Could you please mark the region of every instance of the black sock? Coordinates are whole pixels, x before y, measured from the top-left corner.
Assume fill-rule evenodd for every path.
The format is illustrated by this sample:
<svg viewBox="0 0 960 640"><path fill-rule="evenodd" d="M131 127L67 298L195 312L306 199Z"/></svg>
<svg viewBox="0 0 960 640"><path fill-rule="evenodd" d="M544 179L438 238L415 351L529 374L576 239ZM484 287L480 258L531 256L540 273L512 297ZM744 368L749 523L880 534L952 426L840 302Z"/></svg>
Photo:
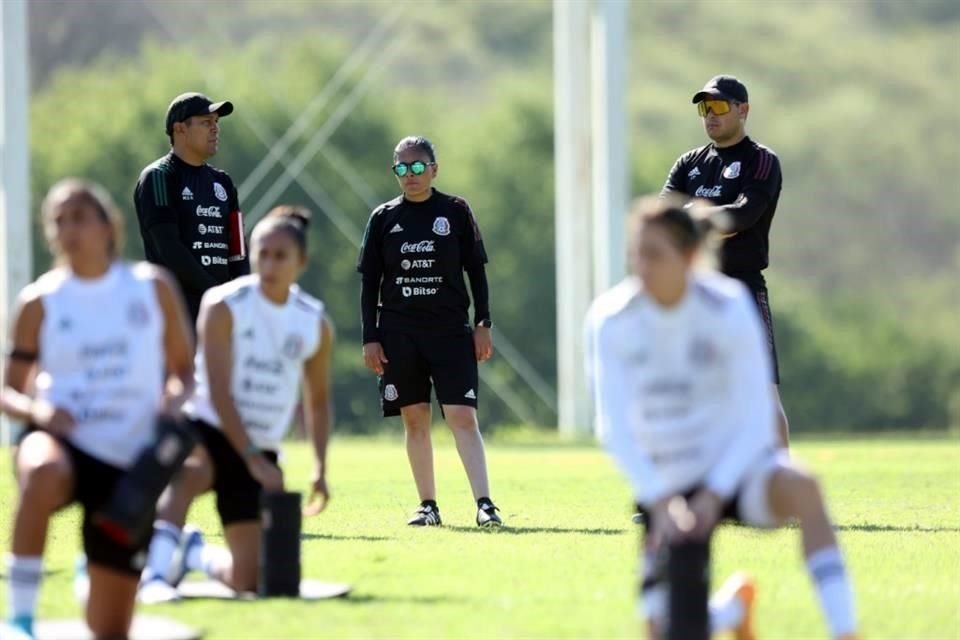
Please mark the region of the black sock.
<svg viewBox="0 0 960 640"><path fill-rule="evenodd" d="M482 497L477 500L477 502L478 508L482 508L484 505L488 504L493 505L492 500L488 497Z"/></svg>
<svg viewBox="0 0 960 640"><path fill-rule="evenodd" d="M429 506L433 508L434 510L438 510L437 502L434 500L424 500L421 502L421 506Z"/></svg>

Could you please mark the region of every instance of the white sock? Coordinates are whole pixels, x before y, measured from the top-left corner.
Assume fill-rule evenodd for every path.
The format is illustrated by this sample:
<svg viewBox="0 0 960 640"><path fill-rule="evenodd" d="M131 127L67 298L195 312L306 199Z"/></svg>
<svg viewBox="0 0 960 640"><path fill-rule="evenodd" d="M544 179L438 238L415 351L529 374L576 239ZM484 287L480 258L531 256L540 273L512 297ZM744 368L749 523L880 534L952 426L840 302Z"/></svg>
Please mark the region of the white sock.
<svg viewBox="0 0 960 640"><path fill-rule="evenodd" d="M168 580L174 556L179 544L182 529L167 521L157 520L154 524L153 536L150 543L146 566L141 577L144 582L158 577L164 580Z"/></svg>
<svg viewBox="0 0 960 640"><path fill-rule="evenodd" d="M813 552L807 559L807 567L815 586L823 613L827 620L831 633L835 637L856 631L856 620L853 594L840 550L836 547L827 547Z"/></svg>
<svg viewBox="0 0 960 640"><path fill-rule="evenodd" d="M710 628L712 633L719 633L731 630L735 628L742 622L745 612L742 601L736 597L720 597L719 594L711 598L709 604Z"/></svg>
<svg viewBox="0 0 960 640"><path fill-rule="evenodd" d="M227 548L208 545L203 545L191 549L187 563L189 570L201 570L208 576L219 580L226 572L232 564L232 556Z"/></svg>
<svg viewBox="0 0 960 640"><path fill-rule="evenodd" d="M42 575L42 556L29 556L7 555L7 569L9 582L8 591L8 615L11 619L33 617L35 612Z"/></svg>

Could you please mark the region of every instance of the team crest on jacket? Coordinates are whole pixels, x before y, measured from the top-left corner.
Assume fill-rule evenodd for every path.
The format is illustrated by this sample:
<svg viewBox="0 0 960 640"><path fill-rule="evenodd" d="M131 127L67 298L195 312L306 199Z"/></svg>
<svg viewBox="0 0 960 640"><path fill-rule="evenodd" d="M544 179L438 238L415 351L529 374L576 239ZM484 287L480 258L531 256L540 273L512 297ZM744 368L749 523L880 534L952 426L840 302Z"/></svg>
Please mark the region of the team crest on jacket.
<svg viewBox="0 0 960 640"><path fill-rule="evenodd" d="M734 179L740 175L741 161L735 161L726 167L723 172L723 177L727 179Z"/></svg>
<svg viewBox="0 0 960 640"><path fill-rule="evenodd" d="M446 217L440 216L435 219L433 225L432 229L434 233L440 236L446 236L450 234L450 223Z"/></svg>
<svg viewBox="0 0 960 640"><path fill-rule="evenodd" d="M297 359L301 356L303 349L303 340L298 334L290 334L285 341L282 350L284 354L291 359Z"/></svg>
<svg viewBox="0 0 960 640"><path fill-rule="evenodd" d="M140 328L145 326L149 320L149 313L145 305L140 301L132 301L128 308L128 321L130 325L135 328Z"/></svg>
<svg viewBox="0 0 960 640"><path fill-rule="evenodd" d="M228 200L228 195L226 189L218 182L214 182L213 185L215 195L218 200L225 202Z"/></svg>
<svg viewBox="0 0 960 640"><path fill-rule="evenodd" d="M384 389L384 399L388 401L394 401L398 399L398 392L395 385L391 384L387 384Z"/></svg>

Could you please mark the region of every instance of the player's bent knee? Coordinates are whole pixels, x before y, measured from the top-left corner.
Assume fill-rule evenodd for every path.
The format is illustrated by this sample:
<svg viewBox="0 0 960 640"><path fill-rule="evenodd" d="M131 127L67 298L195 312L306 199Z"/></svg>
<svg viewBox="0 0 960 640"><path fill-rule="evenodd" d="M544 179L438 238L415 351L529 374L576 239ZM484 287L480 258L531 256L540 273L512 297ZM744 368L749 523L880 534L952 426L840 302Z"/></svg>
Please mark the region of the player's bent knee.
<svg viewBox="0 0 960 640"><path fill-rule="evenodd" d="M50 460L31 467L21 474L22 490L25 499L28 499L32 507L55 506L63 502L64 494L71 481L71 472L69 466L58 460Z"/></svg>

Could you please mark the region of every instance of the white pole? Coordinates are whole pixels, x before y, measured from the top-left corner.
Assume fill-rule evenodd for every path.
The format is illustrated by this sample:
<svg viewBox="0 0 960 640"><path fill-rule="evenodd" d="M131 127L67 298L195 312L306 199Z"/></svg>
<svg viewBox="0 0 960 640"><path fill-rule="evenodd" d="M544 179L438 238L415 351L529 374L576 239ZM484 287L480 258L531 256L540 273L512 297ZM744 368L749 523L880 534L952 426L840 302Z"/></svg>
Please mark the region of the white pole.
<svg viewBox="0 0 960 640"><path fill-rule="evenodd" d="M627 152L627 141L629 137L626 97L627 77L628 0L595 0L591 23L593 76L593 248L593 288L595 295L605 291L624 277L625 269L624 219L629 199L629 182Z"/></svg>
<svg viewBox="0 0 960 640"><path fill-rule="evenodd" d="M29 282L31 270L31 256L29 202L28 104L29 98L27 44L27 19L26 0L0 0L0 67L2 74L0 92L0 245L2 252L0 259L0 354L7 354L12 307L19 290ZM8 446L11 441L13 426L7 419L0 417L0 446Z"/></svg>
<svg viewBox="0 0 960 640"><path fill-rule="evenodd" d="M592 243L591 238L591 143L589 59L590 9L589 0L554 0L554 88L555 166L555 210L557 317L558 423L561 434L572 435L588 431L591 423L591 411L583 367L582 325L591 300Z"/></svg>

